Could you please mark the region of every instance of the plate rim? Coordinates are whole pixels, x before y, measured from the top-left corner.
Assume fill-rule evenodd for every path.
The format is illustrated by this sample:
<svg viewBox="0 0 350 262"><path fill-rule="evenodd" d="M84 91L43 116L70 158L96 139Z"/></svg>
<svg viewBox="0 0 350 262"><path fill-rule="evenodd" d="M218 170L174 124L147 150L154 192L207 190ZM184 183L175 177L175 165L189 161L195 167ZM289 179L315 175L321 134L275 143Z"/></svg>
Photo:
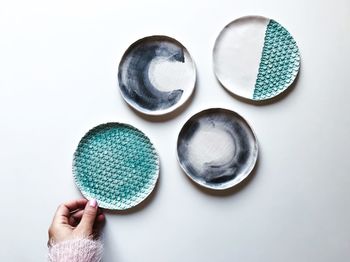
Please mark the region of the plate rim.
<svg viewBox="0 0 350 262"><path fill-rule="evenodd" d="M179 132L177 137L176 150L176 154L177 160L182 170L186 175L192 181L197 185L211 190L218 191L224 191L233 188L246 179L250 176L257 164L259 156L259 145L258 140L256 134L254 130L245 118L238 113L232 110L225 107L212 107L210 108L202 109L188 118L181 128ZM247 175L233 183L223 183L227 186L221 187L214 187L193 178L189 173L180 160L178 148L179 148L179 138L186 124L192 119L200 115L210 111L218 111L216 110L225 111L229 113L233 114L244 121L247 125L251 131L254 138L255 143L256 153L253 164L248 170ZM236 181L234 179L230 181Z"/></svg>

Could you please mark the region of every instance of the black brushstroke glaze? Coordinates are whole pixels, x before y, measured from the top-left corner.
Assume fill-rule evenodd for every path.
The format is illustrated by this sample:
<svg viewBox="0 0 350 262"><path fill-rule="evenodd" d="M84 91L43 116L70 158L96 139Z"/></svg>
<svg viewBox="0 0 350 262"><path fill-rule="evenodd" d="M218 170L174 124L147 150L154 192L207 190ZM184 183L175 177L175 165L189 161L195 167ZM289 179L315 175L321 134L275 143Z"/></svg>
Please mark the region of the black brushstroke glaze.
<svg viewBox="0 0 350 262"><path fill-rule="evenodd" d="M249 159L253 150L252 146L250 142L248 132L251 132L249 126L242 126L242 120L238 118L236 119L232 116L232 112L221 109L209 109L197 114L188 121L183 127L179 135L177 149L180 162L189 174L207 184L222 184L234 179L239 174L250 164ZM215 128L220 128L229 134L236 148L235 154L226 164L218 165L209 162L204 164L204 170L200 173L195 169L192 162L190 161L188 147L193 136L196 132L200 132L200 122L208 122Z"/></svg>
<svg viewBox="0 0 350 262"><path fill-rule="evenodd" d="M153 59L160 57L165 57L169 61L180 62L184 63L184 52L183 47L171 42L163 41L153 41L145 42L141 41L140 43L136 42L126 53L119 68L118 77L121 90L124 96L133 101L141 107L150 110L157 110L169 108L178 102L182 96L183 90L179 89L168 92L161 91L152 85L149 79L149 67ZM123 77L122 72L123 70L127 70L125 78ZM130 59L128 63L125 63L126 58Z"/></svg>

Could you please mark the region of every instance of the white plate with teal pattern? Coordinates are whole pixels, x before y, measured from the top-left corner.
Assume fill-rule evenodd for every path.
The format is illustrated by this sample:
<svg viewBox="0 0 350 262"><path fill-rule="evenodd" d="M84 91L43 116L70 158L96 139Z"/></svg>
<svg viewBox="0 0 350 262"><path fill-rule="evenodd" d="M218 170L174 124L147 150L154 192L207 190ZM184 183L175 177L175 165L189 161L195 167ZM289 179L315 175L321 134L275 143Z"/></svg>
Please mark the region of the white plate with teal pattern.
<svg viewBox="0 0 350 262"><path fill-rule="evenodd" d="M269 99L274 97L285 91L294 81L299 71L300 65L300 56L298 47L292 35L280 24L274 20L260 16L246 16L237 19L228 24L220 33L216 40L213 52L213 62L214 72L218 80L227 90L240 97L256 101Z"/></svg>

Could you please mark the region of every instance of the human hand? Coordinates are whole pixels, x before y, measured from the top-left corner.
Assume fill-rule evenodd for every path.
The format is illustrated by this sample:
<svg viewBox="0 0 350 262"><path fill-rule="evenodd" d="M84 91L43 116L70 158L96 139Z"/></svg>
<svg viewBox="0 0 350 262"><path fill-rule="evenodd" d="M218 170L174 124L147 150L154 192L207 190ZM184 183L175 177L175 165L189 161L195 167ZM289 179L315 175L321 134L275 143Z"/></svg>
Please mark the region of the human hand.
<svg viewBox="0 0 350 262"><path fill-rule="evenodd" d="M74 200L60 205L57 210L54 217L51 225L48 231L49 237L49 245L53 243L58 243L63 241L68 240L79 238L92 238L97 237L103 225L105 218L103 213L98 207L96 200L78 199L80 200Z"/></svg>

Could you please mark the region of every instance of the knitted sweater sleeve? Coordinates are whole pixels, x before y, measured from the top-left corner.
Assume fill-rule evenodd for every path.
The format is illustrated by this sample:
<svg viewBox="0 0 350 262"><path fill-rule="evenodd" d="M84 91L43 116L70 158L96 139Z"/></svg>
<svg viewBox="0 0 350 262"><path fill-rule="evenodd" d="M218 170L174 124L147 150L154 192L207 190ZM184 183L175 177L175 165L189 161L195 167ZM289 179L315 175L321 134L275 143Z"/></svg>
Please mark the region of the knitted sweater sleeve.
<svg viewBox="0 0 350 262"><path fill-rule="evenodd" d="M85 238L83 239L78 239L70 240L58 243L53 245L49 248L48 261L51 262L100 262L102 259L102 253L103 249L102 244L100 240L92 240Z"/></svg>

